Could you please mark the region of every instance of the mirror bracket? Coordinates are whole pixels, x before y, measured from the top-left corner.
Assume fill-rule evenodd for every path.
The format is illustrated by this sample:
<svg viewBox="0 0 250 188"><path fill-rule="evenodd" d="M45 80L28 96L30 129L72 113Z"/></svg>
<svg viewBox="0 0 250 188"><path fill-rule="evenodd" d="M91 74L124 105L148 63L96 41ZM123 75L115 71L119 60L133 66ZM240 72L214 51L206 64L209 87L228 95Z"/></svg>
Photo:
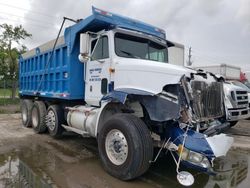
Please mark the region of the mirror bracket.
<svg viewBox="0 0 250 188"><path fill-rule="evenodd" d="M80 36L80 53L78 57L79 61L83 63L89 60L89 56L90 42L90 35L87 33L81 33Z"/></svg>

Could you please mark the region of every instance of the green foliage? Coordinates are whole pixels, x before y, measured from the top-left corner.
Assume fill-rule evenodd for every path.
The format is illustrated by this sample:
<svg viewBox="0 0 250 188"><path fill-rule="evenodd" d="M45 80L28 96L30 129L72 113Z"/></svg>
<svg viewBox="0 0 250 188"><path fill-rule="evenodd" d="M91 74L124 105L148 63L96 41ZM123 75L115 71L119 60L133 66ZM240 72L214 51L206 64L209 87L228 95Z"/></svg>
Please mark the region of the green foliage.
<svg viewBox="0 0 250 188"><path fill-rule="evenodd" d="M17 80L18 66L18 56L22 53L27 49L25 46L20 44L21 40L31 36L21 25L19 26L14 27L11 25L5 24L1 24L3 25L0 25L1 32L0 37L0 73L5 79L8 79Z"/></svg>
<svg viewBox="0 0 250 188"><path fill-rule="evenodd" d="M0 80L2 79L6 80L10 80L13 82L12 89L12 96L13 100L15 98L16 88L16 82L18 78L18 57L27 50L26 46L22 45L21 41L26 39L27 37L31 37L32 35L27 32L22 26L23 25L15 26L15 27L11 25L6 24L2 24L1 26L0 24Z"/></svg>
<svg viewBox="0 0 250 188"><path fill-rule="evenodd" d="M15 105L20 103L20 99L19 98L15 98L13 101L11 98L0 98L0 106L5 105Z"/></svg>
<svg viewBox="0 0 250 188"><path fill-rule="evenodd" d="M8 98L11 97L12 92L11 89L6 89L0 88L0 97L6 96L4 97ZM16 96L18 96L18 89L16 92Z"/></svg>

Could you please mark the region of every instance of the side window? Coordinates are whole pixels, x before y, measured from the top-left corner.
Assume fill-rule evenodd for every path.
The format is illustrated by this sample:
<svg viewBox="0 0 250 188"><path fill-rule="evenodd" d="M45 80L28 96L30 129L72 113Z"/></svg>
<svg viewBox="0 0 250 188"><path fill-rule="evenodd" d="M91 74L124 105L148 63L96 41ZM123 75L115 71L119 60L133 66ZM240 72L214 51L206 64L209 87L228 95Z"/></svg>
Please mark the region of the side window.
<svg viewBox="0 0 250 188"><path fill-rule="evenodd" d="M99 39L97 44L96 44L97 40L97 39L92 41L91 46L91 51L92 55L91 60L105 59L109 57L109 53L108 38L107 36L104 36ZM94 51L92 54L93 49ZM94 46L95 47L95 51L94 48ZM96 45L96 48L95 46Z"/></svg>

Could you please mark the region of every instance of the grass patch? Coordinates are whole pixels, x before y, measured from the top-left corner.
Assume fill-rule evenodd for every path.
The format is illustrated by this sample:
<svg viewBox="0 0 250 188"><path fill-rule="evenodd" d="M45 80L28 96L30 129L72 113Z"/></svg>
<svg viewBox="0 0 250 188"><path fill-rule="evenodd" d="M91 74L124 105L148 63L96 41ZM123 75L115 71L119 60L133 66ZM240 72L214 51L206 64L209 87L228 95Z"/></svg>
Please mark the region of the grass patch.
<svg viewBox="0 0 250 188"><path fill-rule="evenodd" d="M20 103L20 99L18 98L13 99L9 98L0 98L0 105L16 105Z"/></svg>
<svg viewBox="0 0 250 188"><path fill-rule="evenodd" d="M6 96L6 97L11 96L12 92L11 89L0 89L0 95L1 97ZM18 89L16 92L16 96L18 96Z"/></svg>
<svg viewBox="0 0 250 188"><path fill-rule="evenodd" d="M9 89L0 89L0 96L10 96L11 94L11 90Z"/></svg>

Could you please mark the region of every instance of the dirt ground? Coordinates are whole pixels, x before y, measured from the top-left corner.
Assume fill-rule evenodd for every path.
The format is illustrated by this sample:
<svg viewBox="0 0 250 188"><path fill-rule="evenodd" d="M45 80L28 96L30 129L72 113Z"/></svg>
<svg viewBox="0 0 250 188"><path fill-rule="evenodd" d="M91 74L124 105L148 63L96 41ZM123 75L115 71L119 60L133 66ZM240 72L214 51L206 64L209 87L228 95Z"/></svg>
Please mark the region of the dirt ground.
<svg viewBox="0 0 250 188"><path fill-rule="evenodd" d="M164 187L182 187L177 183L174 162L168 157L162 157L155 163L152 166L146 174L135 180L127 182L121 181L108 175L103 169L98 156L97 145L95 139L90 138L86 138L70 133L65 134L62 139L58 140L53 139L47 134L36 135L31 128L26 128L21 125L20 114L0 114L0 187L24 187L28 185L35 187L42 187L83 188L98 187L113 188L117 187L121 188L134 187L155 187L159 188ZM249 156L246 150L250 148L250 126L248 121L242 121L227 133L234 136L236 141L233 148L239 148L230 152L229 158L224 159L223 166L227 166L226 173L231 172L226 179L226 184L231 183L233 175L241 173L242 175L236 178L238 187L248 187L250 177L248 172ZM196 180L193 187L209 187L216 184L217 180L210 176L191 170L194 175ZM249 132L245 130L247 126Z"/></svg>
<svg viewBox="0 0 250 188"><path fill-rule="evenodd" d="M239 122L233 127L227 131L227 134L232 135L234 137L234 141L233 148L238 148L244 150L246 150L250 151L250 120L243 120Z"/></svg>
<svg viewBox="0 0 250 188"><path fill-rule="evenodd" d="M9 114L20 113L20 106L15 104L9 104L7 105L3 105L1 106L0 104L0 114Z"/></svg>

